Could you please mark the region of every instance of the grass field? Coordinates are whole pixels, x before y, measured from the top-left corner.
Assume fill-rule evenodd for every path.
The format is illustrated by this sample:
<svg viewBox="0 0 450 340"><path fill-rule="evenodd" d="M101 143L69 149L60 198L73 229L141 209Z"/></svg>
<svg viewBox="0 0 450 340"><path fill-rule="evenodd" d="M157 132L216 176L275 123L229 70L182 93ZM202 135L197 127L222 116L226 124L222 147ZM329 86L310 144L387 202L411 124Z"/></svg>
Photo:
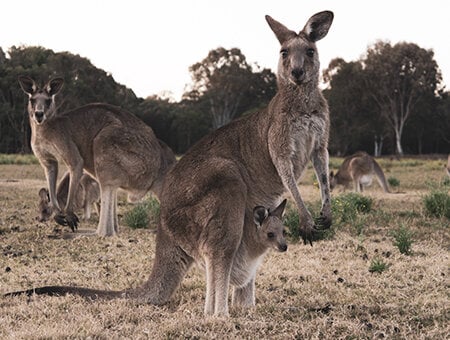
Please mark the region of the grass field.
<svg viewBox="0 0 450 340"><path fill-rule="evenodd" d="M423 197L438 187L448 190L444 185L444 160L404 159L400 161L384 159L380 162L388 177L396 178L399 184L391 195L383 193L376 182L364 195L372 199L371 211L346 219L338 208L332 237L315 243L313 247L291 242L286 253L268 253L256 279L256 307L248 310L230 307L230 318L204 318L203 313L205 283L203 271L195 267L190 271L170 303L161 307L142 305L122 299L110 301L87 301L76 296L52 297L47 296L0 298L0 339L73 338L111 339L117 338L138 339L268 339L450 339L449 258L449 218L429 216L424 210ZM148 229L131 229L121 224L120 235L114 238L82 237L71 239L63 238L54 222L40 223L36 221L37 191L45 185L43 172L39 165L31 161L24 164L0 164L0 294L44 285L65 284L104 289L120 289L137 286L149 276L154 254L155 241L154 224ZM316 206L319 196L312 170L308 169L299 188L309 205ZM401 253L395 243L395 235L403 227L412 243L409 255ZM119 194L119 213L121 217L133 207L125 201L125 194ZM80 229L95 229L98 218L95 214L92 221L81 224ZM343 160L332 158L330 166L335 167ZM339 198L342 193L334 192L332 197Z"/></svg>

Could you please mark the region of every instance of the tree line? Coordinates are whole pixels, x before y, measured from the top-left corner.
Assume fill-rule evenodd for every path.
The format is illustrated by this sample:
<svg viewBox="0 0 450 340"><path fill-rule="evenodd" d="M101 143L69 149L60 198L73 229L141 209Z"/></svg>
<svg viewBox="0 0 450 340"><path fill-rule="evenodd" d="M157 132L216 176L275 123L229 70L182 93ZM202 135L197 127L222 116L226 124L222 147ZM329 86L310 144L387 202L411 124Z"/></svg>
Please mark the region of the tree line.
<svg viewBox="0 0 450 340"><path fill-rule="evenodd" d="M13 46L5 53L0 47L0 153L30 153L30 134L26 107L27 99L21 91L17 82L18 75L27 75L43 83L54 76L62 77L65 81L63 93L56 98L59 111L69 110L91 102L105 102L123 107L139 117L154 130L157 137L163 140L177 153L182 154L193 144L206 134L241 116L264 108L276 92L276 77L273 72L248 61L239 48L211 50L205 58L189 68L192 80L179 102L153 95L146 98L138 98L132 90L123 85L116 83L111 74L97 68L87 59L68 52L56 52L42 47ZM331 124L330 153L334 155L346 155L358 150L364 150L376 155L391 154L450 153L450 98L443 86L439 68L433 57L433 52L410 43L400 43L392 46L389 42L379 42L368 48L366 55L359 60L347 62L339 58L332 60L322 76L327 84L324 93L330 105Z"/></svg>

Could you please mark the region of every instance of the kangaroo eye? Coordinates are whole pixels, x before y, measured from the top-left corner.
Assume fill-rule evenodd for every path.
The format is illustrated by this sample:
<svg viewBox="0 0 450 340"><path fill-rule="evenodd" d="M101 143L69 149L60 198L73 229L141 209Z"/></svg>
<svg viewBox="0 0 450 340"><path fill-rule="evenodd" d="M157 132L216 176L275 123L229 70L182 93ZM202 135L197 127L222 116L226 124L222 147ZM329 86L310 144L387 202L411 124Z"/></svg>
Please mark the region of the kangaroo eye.
<svg viewBox="0 0 450 340"><path fill-rule="evenodd" d="M287 57L288 55L288 51L285 49L281 50L280 52L283 59Z"/></svg>
<svg viewBox="0 0 450 340"><path fill-rule="evenodd" d="M286 236L287 234L286 230L283 230L283 236Z"/></svg>
<svg viewBox="0 0 450 340"><path fill-rule="evenodd" d="M308 55L306 56L313 57L315 53L315 50L311 48L309 48L306 53Z"/></svg>
<svg viewBox="0 0 450 340"><path fill-rule="evenodd" d="M52 99L46 99L45 103L46 101L46 106L50 106L52 102Z"/></svg>
<svg viewBox="0 0 450 340"><path fill-rule="evenodd" d="M35 106L36 100L35 98L31 98L30 101L30 102L33 106L34 104Z"/></svg>
<svg viewBox="0 0 450 340"><path fill-rule="evenodd" d="M270 239L275 237L273 236L275 236L273 232L270 232L266 234L268 235L266 236Z"/></svg>

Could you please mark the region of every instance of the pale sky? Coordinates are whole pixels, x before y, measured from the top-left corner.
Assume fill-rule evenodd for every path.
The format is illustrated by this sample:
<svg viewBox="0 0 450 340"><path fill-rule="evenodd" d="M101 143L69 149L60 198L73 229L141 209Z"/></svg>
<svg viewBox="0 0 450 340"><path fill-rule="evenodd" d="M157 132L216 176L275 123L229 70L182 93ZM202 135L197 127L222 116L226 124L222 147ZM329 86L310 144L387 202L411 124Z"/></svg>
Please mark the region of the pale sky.
<svg viewBox="0 0 450 340"><path fill-rule="evenodd" d="M334 11L335 18L328 35L317 43L323 70L332 58L341 57L348 61L356 60L366 52L368 46L381 39L395 43L401 41L413 42L426 49L433 49L446 86L450 87L450 0L411 1L389 0L366 1L358 0L310 0L306 1L266 0L224 0L220 1L210 0L101 0L7 0L2 2L0 17L0 45L5 52L13 45L42 46L58 52L66 51L86 57L97 67L111 73L116 81L132 89L139 97L171 91L177 101L191 80L188 67L206 57L209 51L218 47L240 48L248 61L275 70L278 58L279 44L263 17L268 14L291 29L297 31L301 30L311 15L323 10Z"/></svg>

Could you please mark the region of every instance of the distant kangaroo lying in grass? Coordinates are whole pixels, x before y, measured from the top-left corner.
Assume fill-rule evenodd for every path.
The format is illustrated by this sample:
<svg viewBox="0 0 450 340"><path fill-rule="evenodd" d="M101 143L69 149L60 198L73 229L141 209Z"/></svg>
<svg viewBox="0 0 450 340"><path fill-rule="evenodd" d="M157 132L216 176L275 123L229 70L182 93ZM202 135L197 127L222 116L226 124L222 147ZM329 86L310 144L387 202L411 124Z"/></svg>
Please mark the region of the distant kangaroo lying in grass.
<svg viewBox="0 0 450 340"><path fill-rule="evenodd" d="M362 192L366 186L371 186L373 174L375 175L380 185L386 193L390 193L383 171L374 158L365 152L360 151L344 159L344 161L335 175L332 171L330 174L330 184L332 190L337 185L342 185L347 188L352 182L355 192Z"/></svg>
<svg viewBox="0 0 450 340"><path fill-rule="evenodd" d="M284 195L288 192L292 195L300 215L300 231L305 242L310 241L317 228L301 197L297 183L311 158L320 185L322 202L321 217L317 220L321 228L329 228L331 224L331 209L328 164L329 113L327 104L318 86L319 78L319 61L315 42L326 36L333 19L333 12L325 11L313 15L299 33L290 30L270 17L265 17L281 45L279 64L277 76L278 92L269 104L268 108L243 117L213 132L202 139L185 154L166 176L160 198L161 204L160 221L156 236L156 251L153 267L148 281L139 288L116 292L73 287L45 287L10 294L31 293L52 294L73 293L88 297L130 297L142 302L160 305L168 302L193 262L203 264L206 270L206 290L205 315L228 315L228 289L230 284L234 285L234 301L250 307L254 304L254 281L256 268L267 247L266 243L262 243L254 224L255 206L276 207L277 215Z"/></svg>
<svg viewBox="0 0 450 340"><path fill-rule="evenodd" d="M98 182L89 175L84 172L75 191L73 207L74 211L82 209L84 213L83 218L85 220L89 220L91 215L91 208L94 203L98 215L100 211L100 188ZM54 210L50 202L49 191L45 188L41 188L39 191L40 200L38 206L39 215L38 219L41 223L47 221L52 215ZM66 204L68 194L70 179L70 175L68 171L60 181L58 185L56 194L59 206L65 206Z"/></svg>
<svg viewBox="0 0 450 340"><path fill-rule="evenodd" d="M118 232L118 224L116 208L117 202L117 189L121 188L129 192L129 196L135 200L144 196L150 189L159 197L163 179L167 171L175 162L175 157L168 147L156 138L151 128L132 114L118 107L105 104L90 104L68 112L56 113L54 98L63 86L63 80L59 78L53 79L41 88L30 77L20 76L19 81L22 89L29 97L28 108L31 131L31 145L34 153L45 171L51 203L56 212L55 220L62 225L69 225L74 231L79 221L74 212L74 204L75 192L84 170L95 178L100 183L101 199L101 208L97 234L101 236L112 236ZM66 205L61 208L56 197L56 182L58 171L58 160L62 160L67 165L70 175L70 181Z"/></svg>

